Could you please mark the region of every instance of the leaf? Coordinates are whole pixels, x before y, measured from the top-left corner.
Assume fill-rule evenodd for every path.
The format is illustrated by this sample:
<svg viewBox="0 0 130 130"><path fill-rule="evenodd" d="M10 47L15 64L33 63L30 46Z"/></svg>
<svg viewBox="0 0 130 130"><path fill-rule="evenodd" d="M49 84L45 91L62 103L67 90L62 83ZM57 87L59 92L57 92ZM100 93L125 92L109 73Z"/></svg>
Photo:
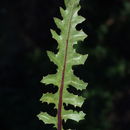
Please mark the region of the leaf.
<svg viewBox="0 0 130 130"><path fill-rule="evenodd" d="M58 91L54 94L50 93L43 94L43 95L39 101L46 102L49 104L51 103L55 104L55 108L57 109L57 113L56 117L53 117L45 112L40 113L38 116L40 120L47 124L54 124L54 125L58 130L62 130L62 122L63 120L67 121L69 119L74 120L78 122L83 119L85 115L82 111L78 112L71 110L65 110L63 103L67 105L70 104L76 107L81 107L85 99L81 96L75 95L69 92L68 91L67 89L70 85L81 91L87 87L87 83L86 83L79 78L74 75L73 72L72 68L75 64L76 65L84 64L88 56L86 53L86 55L82 55L77 53L73 46L79 42L77 41L84 41L84 40L87 36L83 31L83 30L78 31L77 29L76 31L76 26L80 23L81 23L86 19L81 16L78 15L78 12L81 8L79 4L80 0L64 0L66 9L64 9L60 7L61 17L62 15L62 20L58 18L54 18L54 21L57 26L60 30L60 34L59 34L55 31L51 29L51 33L53 38L57 41L58 45L58 51L56 54L52 52L48 51L47 52L51 62L53 62L56 66L57 64L57 73L55 74L50 74L43 78L41 82L47 85L52 84L58 87Z"/></svg>

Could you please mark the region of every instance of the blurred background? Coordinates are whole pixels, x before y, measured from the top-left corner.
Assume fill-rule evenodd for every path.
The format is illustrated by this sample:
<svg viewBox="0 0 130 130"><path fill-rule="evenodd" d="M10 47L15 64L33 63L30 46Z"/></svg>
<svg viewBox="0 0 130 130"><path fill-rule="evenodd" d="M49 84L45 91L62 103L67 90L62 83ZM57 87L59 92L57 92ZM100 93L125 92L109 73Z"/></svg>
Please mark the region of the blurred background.
<svg viewBox="0 0 130 130"><path fill-rule="evenodd" d="M53 86L44 86L46 85L39 83L43 76L56 72L56 67L49 59L46 53L47 50L57 52L56 48L57 46L56 41L51 38L50 28L54 29L58 31L54 23L53 16L61 18L59 11L59 6L63 7L63 0L0 0L0 130L53 130L51 125L46 125L35 116L40 113L38 112L48 109L47 104L42 104L39 100L43 93L47 91L50 87L52 91ZM83 66L77 66L73 67L75 74L76 75L85 81L89 83L87 90L83 93L86 98L83 108L83 110L86 114L85 120L81 121L78 125L75 126L75 122L70 125L72 129L81 130L130 130L130 83L129 85L130 77L130 57L129 53L130 35L130 0L81 0L82 10L78 13L86 18L86 21L76 27L79 29L82 28L90 36L82 43L78 43L77 52L84 54L88 53L89 57Z"/></svg>

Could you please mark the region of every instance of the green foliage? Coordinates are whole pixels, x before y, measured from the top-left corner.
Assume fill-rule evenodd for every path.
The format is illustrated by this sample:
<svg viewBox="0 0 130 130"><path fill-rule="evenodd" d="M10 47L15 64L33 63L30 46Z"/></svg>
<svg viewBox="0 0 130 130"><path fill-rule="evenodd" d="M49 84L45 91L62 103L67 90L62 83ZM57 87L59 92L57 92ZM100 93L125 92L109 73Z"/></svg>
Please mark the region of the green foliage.
<svg viewBox="0 0 130 130"><path fill-rule="evenodd" d="M55 54L52 52L48 51L47 53L50 59L53 63L57 65L58 69L56 74L47 75L41 82L47 85L52 84L58 87L58 91L54 94L53 93L49 93L43 94L43 95L40 100L40 101L49 103L54 103L57 110L57 114L56 117L50 115L46 112L41 112L38 116L40 120L47 124L54 124L54 128L55 127L59 130L63 129L62 128L62 122L64 119L65 123L68 119L74 120L78 122L83 119L84 119L85 114L81 111L79 112L71 110L66 110L63 105L63 104L67 105L70 104L74 106L75 107L81 107L84 101L84 97L77 95L75 95L67 90L68 89L70 85L74 87L78 90L81 90L86 89L87 83L84 82L77 77L73 74L72 66L77 65L84 64L85 61L88 55L83 55L76 53L76 51L73 47L74 45L78 43L78 41L83 41L86 37L87 36L81 29L80 31L76 30L76 26L80 23L82 23L85 19L81 16L78 15L78 11L80 10L79 0L67 0L63 1L65 2L66 9L60 8L61 15L63 19L61 20L57 18L53 18L57 26L61 31L60 35L59 35L53 30L51 30L52 36L57 42L58 44L58 50L59 50L57 54Z"/></svg>

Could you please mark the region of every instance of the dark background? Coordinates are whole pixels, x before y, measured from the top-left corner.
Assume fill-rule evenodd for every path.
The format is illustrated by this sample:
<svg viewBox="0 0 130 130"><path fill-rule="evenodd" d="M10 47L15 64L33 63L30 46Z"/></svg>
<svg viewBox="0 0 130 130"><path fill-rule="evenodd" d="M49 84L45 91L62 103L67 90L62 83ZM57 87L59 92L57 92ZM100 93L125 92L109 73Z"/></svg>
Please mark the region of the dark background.
<svg viewBox="0 0 130 130"><path fill-rule="evenodd" d="M63 6L63 0L0 0L0 130L52 130L52 126L44 125L36 116L39 112L47 108L46 104L42 104L39 100L42 95L42 93L46 91L46 87L40 83L42 77L50 73L56 73L56 66L50 62L48 56L47 58L46 50L56 51L57 46L56 41L51 38L50 28L57 29L53 21L53 16L60 17L59 10L59 6ZM76 130L130 130L130 86L129 82L130 78L130 58L129 54L130 48L129 49L130 39L130 0L81 0L82 9L79 13L87 19L78 27L83 29L89 36L82 44L79 44L77 51L83 54L88 53L89 57L84 66L74 67L75 74L85 81L89 83L87 90L84 94L87 97L83 106L83 110L86 114L86 120L80 122L77 126ZM75 123L70 127L75 128Z"/></svg>

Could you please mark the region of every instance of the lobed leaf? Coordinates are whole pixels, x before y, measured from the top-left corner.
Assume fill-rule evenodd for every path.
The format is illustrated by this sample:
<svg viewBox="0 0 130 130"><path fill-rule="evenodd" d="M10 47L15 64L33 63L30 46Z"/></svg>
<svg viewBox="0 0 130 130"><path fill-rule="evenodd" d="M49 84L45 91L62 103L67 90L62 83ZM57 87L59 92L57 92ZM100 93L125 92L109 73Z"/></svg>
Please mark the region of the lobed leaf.
<svg viewBox="0 0 130 130"><path fill-rule="evenodd" d="M87 83L86 83L79 78L74 75L73 72L72 68L75 64L76 65L84 64L88 56L87 54L83 55L76 53L76 50L72 47L79 42L77 41L84 41L84 40L87 36L83 31L83 30L78 31L77 29L76 31L76 26L80 23L81 23L86 19L81 16L78 15L78 12L81 8L79 4L80 0L64 0L66 9L64 9L60 7L61 17L62 15L62 20L58 18L54 18L54 21L58 28L60 29L61 33L59 34L55 31L51 29L51 33L53 38L57 41L58 45L58 50L57 54L53 53L54 52L47 51L47 53L50 59L50 61L57 65L57 73L55 74L47 75L45 78L44 76L41 82L47 85L52 84L58 87L58 91L54 94L50 93L43 94L43 95L39 101L46 102L49 104L51 103L55 104L55 108L57 109L57 113L56 117L54 117L50 115L45 112L41 112L38 116L40 120L47 124L54 124L54 128L55 127L59 130L63 129L62 128L62 120L66 121L65 122L69 119L74 120L78 122L83 119L84 119L85 114L81 111L79 112L71 110L66 110L63 105L64 104L68 105L70 104L74 106L75 107L82 107L83 101L84 103L84 98L81 96L75 95L69 92L68 91L67 89L70 85L74 87L78 90L81 90L86 89Z"/></svg>

